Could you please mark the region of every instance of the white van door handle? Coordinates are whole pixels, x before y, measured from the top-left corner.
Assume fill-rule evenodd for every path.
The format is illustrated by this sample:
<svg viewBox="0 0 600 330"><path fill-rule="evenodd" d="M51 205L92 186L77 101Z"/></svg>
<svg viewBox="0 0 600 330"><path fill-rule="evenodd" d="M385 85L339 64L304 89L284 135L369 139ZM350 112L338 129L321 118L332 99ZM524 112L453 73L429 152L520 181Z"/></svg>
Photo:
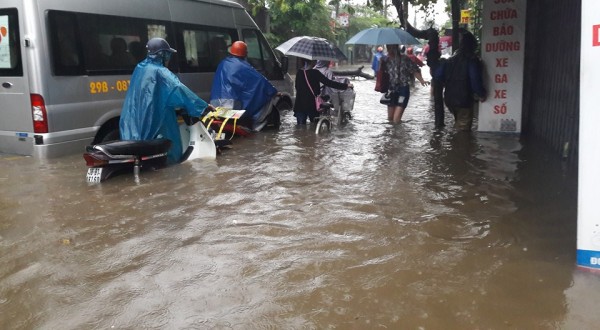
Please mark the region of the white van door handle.
<svg viewBox="0 0 600 330"><path fill-rule="evenodd" d="M3 82L2 85L4 88L8 88L7 89L12 87L13 85L12 83L8 82Z"/></svg>

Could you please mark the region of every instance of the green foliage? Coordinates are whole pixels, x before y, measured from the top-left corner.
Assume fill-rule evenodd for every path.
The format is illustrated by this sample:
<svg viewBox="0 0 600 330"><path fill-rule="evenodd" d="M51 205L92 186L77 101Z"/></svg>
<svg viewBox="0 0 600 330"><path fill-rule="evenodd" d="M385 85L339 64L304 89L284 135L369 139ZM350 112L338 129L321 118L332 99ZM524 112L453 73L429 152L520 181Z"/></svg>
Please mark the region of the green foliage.
<svg viewBox="0 0 600 330"><path fill-rule="evenodd" d="M304 35L317 36L330 39L335 35L330 26L329 19L331 10L325 4L324 0L250 0L249 4L256 12L256 8L263 7L268 8L268 12L270 17L271 33L265 35L271 44L279 44L292 37Z"/></svg>
<svg viewBox="0 0 600 330"><path fill-rule="evenodd" d="M297 36L306 35L322 37L335 42L343 48L344 43L352 36L362 30L370 27L399 26L399 17L394 17L391 21L382 15L383 0L368 0L366 5L351 5L349 1L337 0L248 0L248 5L254 14L261 8L268 8L268 13L270 17L270 33L266 33L265 36L271 45L278 45L291 38ZM432 13L436 0L409 0L409 2L419 10ZM350 23L348 27L342 27L336 22L332 24L332 10L338 14L345 13L350 14ZM433 15L430 20L434 20Z"/></svg>
<svg viewBox="0 0 600 330"><path fill-rule="evenodd" d="M349 27L346 29L340 29L340 34L346 31L349 37L350 37L362 30L373 27L397 26L399 24L390 21L382 15L371 8L364 6L356 7L355 14L351 17Z"/></svg>

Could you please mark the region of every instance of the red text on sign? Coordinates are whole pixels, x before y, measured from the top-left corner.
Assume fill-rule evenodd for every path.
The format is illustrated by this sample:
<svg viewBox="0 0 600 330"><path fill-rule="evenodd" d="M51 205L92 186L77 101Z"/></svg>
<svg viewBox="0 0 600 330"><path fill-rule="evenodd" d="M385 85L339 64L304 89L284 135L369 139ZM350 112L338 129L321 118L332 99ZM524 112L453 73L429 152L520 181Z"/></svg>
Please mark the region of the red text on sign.
<svg viewBox="0 0 600 330"><path fill-rule="evenodd" d="M503 25L499 27L493 27L492 30L492 35L494 36L498 36L513 35L514 31L514 27L511 25L507 26Z"/></svg>
<svg viewBox="0 0 600 330"><path fill-rule="evenodd" d="M506 99L507 95L507 91L505 90L495 90L495 99Z"/></svg>
<svg viewBox="0 0 600 330"><path fill-rule="evenodd" d="M503 105L495 105L494 108L494 114L506 114L507 112L507 108L506 103L501 104Z"/></svg>
<svg viewBox="0 0 600 330"><path fill-rule="evenodd" d="M496 74L495 77L495 82L498 83L508 83L508 78L507 74Z"/></svg>

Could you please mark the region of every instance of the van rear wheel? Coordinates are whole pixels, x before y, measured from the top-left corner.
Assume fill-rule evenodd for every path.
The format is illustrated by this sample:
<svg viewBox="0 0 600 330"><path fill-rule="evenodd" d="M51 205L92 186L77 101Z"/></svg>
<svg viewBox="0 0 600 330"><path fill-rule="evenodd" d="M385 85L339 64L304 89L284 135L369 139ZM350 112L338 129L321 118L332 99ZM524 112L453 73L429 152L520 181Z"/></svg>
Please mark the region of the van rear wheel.
<svg viewBox="0 0 600 330"><path fill-rule="evenodd" d="M290 111L292 110L293 106L290 100L286 98L282 98L278 103L277 101L276 108L280 111Z"/></svg>
<svg viewBox="0 0 600 330"><path fill-rule="evenodd" d="M108 132L100 139L100 142L103 143L111 141L119 140L120 138L120 134L119 129L115 129Z"/></svg>
<svg viewBox="0 0 600 330"><path fill-rule="evenodd" d="M111 141L120 140L119 122L117 118L116 120L112 120L104 125L99 131L94 139L93 144L97 144L104 143Z"/></svg>

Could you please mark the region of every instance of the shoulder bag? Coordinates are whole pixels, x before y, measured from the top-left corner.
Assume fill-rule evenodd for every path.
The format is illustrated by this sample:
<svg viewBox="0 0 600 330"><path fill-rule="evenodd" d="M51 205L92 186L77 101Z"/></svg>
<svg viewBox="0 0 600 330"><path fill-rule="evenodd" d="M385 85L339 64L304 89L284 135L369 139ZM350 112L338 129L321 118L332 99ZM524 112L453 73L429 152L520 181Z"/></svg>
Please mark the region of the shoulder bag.
<svg viewBox="0 0 600 330"><path fill-rule="evenodd" d="M375 91L381 92L384 93L388 91L389 87L389 75L386 68L387 66L387 58L383 57L380 60L380 64L379 69L376 74L376 78Z"/></svg>
<svg viewBox="0 0 600 330"><path fill-rule="evenodd" d="M391 103L391 99L392 93L388 91L383 94L382 95L380 99L380 103L386 105L390 105Z"/></svg>

